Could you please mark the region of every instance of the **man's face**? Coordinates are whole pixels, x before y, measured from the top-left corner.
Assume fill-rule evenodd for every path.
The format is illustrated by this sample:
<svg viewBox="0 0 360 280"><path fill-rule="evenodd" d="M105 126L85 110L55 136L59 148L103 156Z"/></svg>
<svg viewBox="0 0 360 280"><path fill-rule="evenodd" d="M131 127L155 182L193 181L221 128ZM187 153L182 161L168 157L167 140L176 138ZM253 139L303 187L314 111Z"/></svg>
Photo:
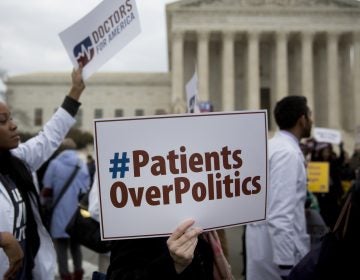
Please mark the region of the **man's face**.
<svg viewBox="0 0 360 280"><path fill-rule="evenodd" d="M0 102L0 151L10 150L11 149L15 148L19 145L20 139L19 135L17 131L17 127L13 120L12 119L10 112L8 108L4 103Z"/></svg>
<svg viewBox="0 0 360 280"><path fill-rule="evenodd" d="M307 138L311 136L311 131L313 122L312 118L312 114L310 110L308 110L308 112L306 116L305 115L305 120L303 130L303 138Z"/></svg>

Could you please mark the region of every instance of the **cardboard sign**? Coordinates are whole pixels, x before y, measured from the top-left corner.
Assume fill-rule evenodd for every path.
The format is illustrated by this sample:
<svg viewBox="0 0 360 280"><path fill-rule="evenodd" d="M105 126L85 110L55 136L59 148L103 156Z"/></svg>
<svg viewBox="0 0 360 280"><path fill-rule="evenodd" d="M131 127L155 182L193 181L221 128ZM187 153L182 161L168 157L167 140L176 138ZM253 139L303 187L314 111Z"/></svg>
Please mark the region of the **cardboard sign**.
<svg viewBox="0 0 360 280"><path fill-rule="evenodd" d="M325 128L321 128L317 127L313 129L314 137L317 142L322 142L334 144L336 145L340 144L342 140L341 133L339 130Z"/></svg>
<svg viewBox="0 0 360 280"><path fill-rule="evenodd" d="M329 163L327 162L309 162L307 166L308 174L308 190L315 193L325 193L329 192Z"/></svg>
<svg viewBox="0 0 360 280"><path fill-rule="evenodd" d="M139 17L135 0L113 0L111 1L103 1L84 17L59 34L61 40L75 68L81 62L84 67L83 72L83 79L85 80L98 70L98 69L140 33L140 26Z"/></svg>
<svg viewBox="0 0 360 280"><path fill-rule="evenodd" d="M267 153L267 116L265 110L239 112L190 114L99 120L94 120L94 133L99 186L102 238L106 240L170 235L178 224L191 217L196 221L195 225L207 230L238 225L250 222L264 220L266 216L266 199L268 179Z"/></svg>

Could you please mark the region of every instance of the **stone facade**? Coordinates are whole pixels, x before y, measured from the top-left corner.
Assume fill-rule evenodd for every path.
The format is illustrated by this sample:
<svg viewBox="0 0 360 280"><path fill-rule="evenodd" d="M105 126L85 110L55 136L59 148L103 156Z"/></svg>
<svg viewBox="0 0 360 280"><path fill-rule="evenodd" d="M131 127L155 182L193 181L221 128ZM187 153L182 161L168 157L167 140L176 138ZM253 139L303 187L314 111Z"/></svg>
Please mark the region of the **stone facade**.
<svg viewBox="0 0 360 280"><path fill-rule="evenodd" d="M130 74L122 73L99 73L93 75L90 79L86 81L86 89L81 98L82 105L79 113L77 126L86 131L93 132L93 118L111 118L124 116L147 115L163 114L168 113L171 106L170 101L170 85L169 74L165 73L155 73L151 74L137 73ZM13 77L7 80L7 85L8 89L7 96L7 102L13 107L12 111L15 118L21 131L31 132L35 132L39 131L46 120L50 118L54 111L61 103L65 95L69 91L71 84L71 77L70 73L63 73L47 74L36 74Z"/></svg>
<svg viewBox="0 0 360 280"><path fill-rule="evenodd" d="M182 103L184 94L184 85L196 69L199 79L199 100L208 100L212 102L216 111L242 110L264 108L271 112L277 100L287 95L293 94L306 95L313 112L316 126L342 130L345 138L352 142L355 128L360 124L360 113L356 108L360 98L360 3L356 1L326 0L186 0L167 5L167 21L171 63L172 85L172 101ZM269 114L269 128L273 131L276 127L271 114Z"/></svg>
<svg viewBox="0 0 360 280"><path fill-rule="evenodd" d="M93 117L102 115L95 109L103 109L103 117L114 117L115 109L122 109L124 116L135 115L135 109L142 109L145 115L160 113L185 112L185 85L196 69L198 75L199 97L201 101L211 101L216 111L242 110L263 108L271 112L276 101L289 94L298 94L306 96L313 111L316 126L341 130L347 142L352 144L355 128L360 125L360 111L355 109L360 100L360 2L353 0L182 0L166 6L170 70L168 74L95 74L89 81L83 101L83 122L79 125L86 130L91 130ZM9 103L23 114L23 119L29 121L28 129L40 129L33 126L33 117L36 108L43 108L45 119L52 114L54 103L58 105L69 85L69 74L45 74L10 78L7 84L9 89L8 95ZM269 113L269 128L273 131L276 127L271 113Z"/></svg>

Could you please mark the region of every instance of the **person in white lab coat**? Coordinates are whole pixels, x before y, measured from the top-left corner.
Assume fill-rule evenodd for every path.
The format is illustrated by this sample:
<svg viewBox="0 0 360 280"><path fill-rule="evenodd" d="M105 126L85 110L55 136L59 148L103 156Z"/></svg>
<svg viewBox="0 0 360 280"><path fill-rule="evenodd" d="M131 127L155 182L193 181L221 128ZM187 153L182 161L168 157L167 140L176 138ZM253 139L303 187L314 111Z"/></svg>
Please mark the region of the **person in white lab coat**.
<svg viewBox="0 0 360 280"><path fill-rule="evenodd" d="M82 67L72 72L72 86L62 105L45 125L42 131L36 136L21 144L16 124L13 120L8 106L0 101L0 232L13 235L23 251L23 257L19 266L19 258L14 259L13 252L0 246L0 279L43 280L54 279L56 262L56 257L52 241L49 234L43 225L39 209L39 195L33 181L32 172L36 171L54 152L60 145L71 127L76 121L75 116L80 105L78 101L85 87L82 78Z"/></svg>
<svg viewBox="0 0 360 280"><path fill-rule="evenodd" d="M286 279L292 268L310 249L310 239L306 231L305 205L307 186L307 177L305 160L299 145L300 140L310 136L312 124L311 112L307 104L306 98L302 96L287 96L277 103L274 110L274 116L279 129L269 143L269 179L267 203L267 217L266 221L249 224L246 229L246 280L279 280Z"/></svg>

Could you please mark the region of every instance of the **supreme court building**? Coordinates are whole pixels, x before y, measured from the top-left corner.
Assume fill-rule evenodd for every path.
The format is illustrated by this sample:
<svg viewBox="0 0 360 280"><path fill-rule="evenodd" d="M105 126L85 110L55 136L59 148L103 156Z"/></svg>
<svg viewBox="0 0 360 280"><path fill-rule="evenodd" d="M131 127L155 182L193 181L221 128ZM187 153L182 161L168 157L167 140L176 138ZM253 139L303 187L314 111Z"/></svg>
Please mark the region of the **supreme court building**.
<svg viewBox="0 0 360 280"><path fill-rule="evenodd" d="M269 127L272 131L276 128L272 115L272 110L276 101L285 96L294 94L306 96L313 112L316 126L338 129L351 141L356 127L360 124L360 110L356 110L360 103L360 2L353 0L181 0L166 6L169 61L169 73L141 73L134 75L121 73L109 74L105 79L103 73L96 74L90 79L87 89L91 94L84 94L81 128L92 130L92 120L95 116L106 117L186 112L186 102L185 86L196 70L198 78L199 100L213 103L214 111L223 111L257 109L269 109ZM44 119L48 119L54 110L45 108L51 102L43 96L50 96L55 92L67 92L69 84L67 74L56 74L52 75L34 75L9 78L8 83L8 102L17 108L21 107L31 121L42 112ZM103 91L106 97L102 99L96 98L90 92ZM25 96L24 91L32 93ZM47 100L46 104L41 100Z"/></svg>
<svg viewBox="0 0 360 280"><path fill-rule="evenodd" d="M313 0L189 0L174 3L167 7L169 42L171 54L172 102L176 104L183 100L184 83L189 79L196 67L199 81L199 96L201 100L209 100L214 104L215 110L236 110L265 108L271 111L276 101L287 95L297 94L306 96L315 116L315 122L317 126L351 131L360 121L360 110L356 110L356 106L360 104L360 4L356 1ZM275 129L272 117L269 128Z"/></svg>

